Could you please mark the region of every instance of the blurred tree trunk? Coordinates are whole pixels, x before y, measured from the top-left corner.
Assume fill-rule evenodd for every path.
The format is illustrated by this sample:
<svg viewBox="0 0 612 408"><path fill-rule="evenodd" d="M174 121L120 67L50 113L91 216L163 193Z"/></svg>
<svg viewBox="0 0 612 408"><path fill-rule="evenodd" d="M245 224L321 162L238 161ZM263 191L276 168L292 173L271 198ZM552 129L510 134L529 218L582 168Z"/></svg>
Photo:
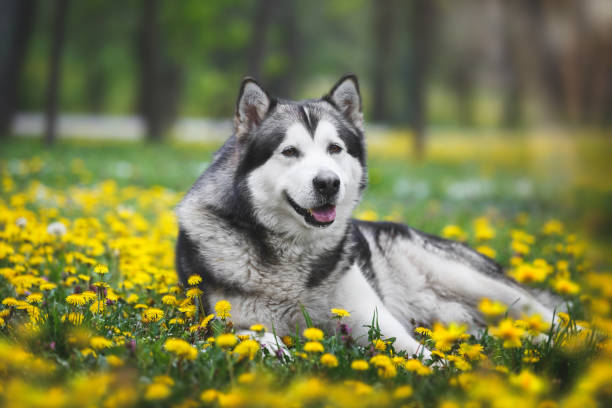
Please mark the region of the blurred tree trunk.
<svg viewBox="0 0 612 408"><path fill-rule="evenodd" d="M523 113L522 108L523 102L523 93L520 62L521 56L520 48L524 46L521 37L517 30L514 23L520 18L516 11L517 3L502 3L503 10L502 53L502 66L504 85L504 91L502 117L502 126L511 129L515 129L523 123Z"/></svg>
<svg viewBox="0 0 612 408"><path fill-rule="evenodd" d="M161 141L165 133L175 120L177 115L183 81L183 72L181 67L177 64L164 58L158 19L159 11L159 0L143 0L143 7L138 42L138 52L140 71L140 81L139 104L141 114L145 125L146 137L149 141Z"/></svg>
<svg viewBox="0 0 612 408"><path fill-rule="evenodd" d="M408 107L410 122L414 135L414 151L418 159L424 156L426 137L427 107L426 93L427 81L427 72L430 66L431 50L436 21L436 5L434 0L412 0L410 4L409 17L410 52L411 56L408 68L407 83Z"/></svg>
<svg viewBox="0 0 612 408"><path fill-rule="evenodd" d="M277 81L272 81L269 85L270 93L289 98L294 98L301 67L301 35L296 10L296 4L295 0L283 0L278 4L279 8L278 20L280 24L282 39L282 50L287 62L284 71Z"/></svg>
<svg viewBox="0 0 612 408"><path fill-rule="evenodd" d="M372 84L373 88L372 119L375 121L384 121L389 119L390 115L388 104L389 100L387 85L390 79L391 71L392 53L392 41L394 29L394 20L396 12L396 4L395 0L372 0L373 14L373 31L375 48L373 54L373 73Z"/></svg>
<svg viewBox="0 0 612 408"><path fill-rule="evenodd" d="M277 4L277 0L258 0L255 5L254 19L252 24L251 41L247 57L247 74L257 79L261 79L263 63L267 46L267 35L273 10Z"/></svg>
<svg viewBox="0 0 612 408"><path fill-rule="evenodd" d="M159 45L157 20L158 10L158 0L143 0L142 20L141 18L139 45L140 80L140 108L145 127L146 137L151 140L156 141L160 140L162 136L161 119L158 109L159 89L160 66Z"/></svg>
<svg viewBox="0 0 612 408"><path fill-rule="evenodd" d="M8 0L0 2L0 96L0 139L8 136L11 130L14 115L17 110L19 85L24 62L33 29L33 24L36 6L36 0Z"/></svg>
<svg viewBox="0 0 612 408"><path fill-rule="evenodd" d="M47 146L53 144L56 138L56 127L59 96L59 92L61 84L61 60L64 47L65 37L66 22L68 10L68 0L56 0L55 2L51 40L51 54L49 64L48 86L46 96L45 123L45 128L44 141Z"/></svg>

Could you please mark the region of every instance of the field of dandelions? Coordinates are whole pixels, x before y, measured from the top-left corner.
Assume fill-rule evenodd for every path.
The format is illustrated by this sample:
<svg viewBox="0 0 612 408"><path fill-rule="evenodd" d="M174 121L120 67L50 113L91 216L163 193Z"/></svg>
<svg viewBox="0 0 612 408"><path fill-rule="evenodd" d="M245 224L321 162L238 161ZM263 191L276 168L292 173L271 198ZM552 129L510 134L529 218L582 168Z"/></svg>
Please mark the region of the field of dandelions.
<svg viewBox="0 0 612 408"><path fill-rule="evenodd" d="M365 219L388 219L406 222L422 230L466 242L501 263L511 277L527 285L548 289L565 300L558 317L531 315L516 320L506 317L509 306L483 298L478 306L489 325L473 337L461 323L417 328L414 335L433 352L433 361L403 354L373 323L366 348L357 345L343 319L351 310L330 309L329 319L337 322L334 332L322 332L305 316L302 326L281 338L288 352L283 355L260 348L257 335L251 338L234 335L231 303L220 301L206 314L197 300L207 285L197 276L190 277L187 287L179 287L174 268L174 245L177 228L173 207L203 169L213 150L206 146L147 146L133 143L63 142L49 151L32 141L11 141L0 148L0 403L7 407L127 407L131 406L216 407L341 407L579 407L612 406L612 278L608 251L612 189L609 141L593 137L578 140L548 135L526 139L461 137L432 142L426 161L407 160L408 143L402 134L393 135L370 146L370 186L356 216ZM251 329L258 333L273 330L254 321ZM534 340L543 334L548 340Z"/></svg>

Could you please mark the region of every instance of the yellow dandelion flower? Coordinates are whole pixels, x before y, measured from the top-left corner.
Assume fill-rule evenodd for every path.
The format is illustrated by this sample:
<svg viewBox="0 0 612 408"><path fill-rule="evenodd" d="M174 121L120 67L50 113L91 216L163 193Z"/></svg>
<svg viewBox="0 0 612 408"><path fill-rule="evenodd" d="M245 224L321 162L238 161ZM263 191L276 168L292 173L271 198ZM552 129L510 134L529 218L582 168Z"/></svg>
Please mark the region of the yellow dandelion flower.
<svg viewBox="0 0 612 408"><path fill-rule="evenodd" d="M230 348L237 344L238 339L235 335L230 333L225 333L227 334L222 334L217 337L215 341L215 342L219 347L224 348Z"/></svg>
<svg viewBox="0 0 612 408"><path fill-rule="evenodd" d="M350 315L350 313L344 309L332 308L331 311L332 314L336 317L340 318L345 317L349 317Z"/></svg>
<svg viewBox="0 0 612 408"><path fill-rule="evenodd" d="M430 329L422 327L418 327L414 329L415 333L428 337L431 337L432 333L432 332Z"/></svg>
<svg viewBox="0 0 612 408"><path fill-rule="evenodd" d="M413 395L413 390L411 386L407 385L403 385L395 389L393 393L393 398L396 399L406 399Z"/></svg>
<svg viewBox="0 0 612 408"><path fill-rule="evenodd" d="M517 320L516 323L518 325L529 331L529 334L536 336L541 333L548 331L550 327L550 323L544 321L540 314L535 314L530 316L523 316L521 320Z"/></svg>
<svg viewBox="0 0 612 408"><path fill-rule="evenodd" d="M484 347L480 344L476 344L470 345L466 343L462 343L459 348L459 354L470 360L475 361L481 360L485 358L485 356L482 352Z"/></svg>
<svg viewBox="0 0 612 408"><path fill-rule="evenodd" d="M555 291L563 295L574 295L580 292L580 286L576 283L569 279L561 278L553 281L553 287Z"/></svg>
<svg viewBox="0 0 612 408"><path fill-rule="evenodd" d="M290 336L286 335L281 337L282 342L288 347L292 347L294 345L293 338Z"/></svg>
<svg viewBox="0 0 612 408"><path fill-rule="evenodd" d="M19 303L19 301L13 297L8 297L4 299L3 298L2 304L8 306L17 306Z"/></svg>
<svg viewBox="0 0 612 408"><path fill-rule="evenodd" d="M185 323L184 319L180 318L171 318L168 323L171 324L183 324Z"/></svg>
<svg viewBox="0 0 612 408"><path fill-rule="evenodd" d="M164 311L160 309L156 308L147 308L149 309L144 310L142 314L142 321L145 323L157 322L161 320L164 316Z"/></svg>
<svg viewBox="0 0 612 408"><path fill-rule="evenodd" d="M94 267L94 271L96 274L103 275L108 273L109 271L108 266L101 264L99 264Z"/></svg>
<svg viewBox="0 0 612 408"><path fill-rule="evenodd" d="M542 233L546 235L561 235L563 232L564 227L562 222L558 220L553 219L548 221L547 221L542 228Z"/></svg>
<svg viewBox="0 0 612 408"><path fill-rule="evenodd" d="M525 330L519 327L510 319L503 319L497 327L490 327L490 333L494 336L504 340L503 347L506 348L516 348L521 347L521 337L525 334Z"/></svg>
<svg viewBox="0 0 612 408"><path fill-rule="evenodd" d="M370 359L370 363L377 368L377 372L380 378L394 378L397 374L397 370L391 359L388 356L381 354L375 356Z"/></svg>
<svg viewBox="0 0 612 408"><path fill-rule="evenodd" d="M379 219L379 216L377 212L373 210L368 209L363 211L358 214L357 214L356 218L357 218L364 221L375 221Z"/></svg>
<svg viewBox="0 0 612 408"><path fill-rule="evenodd" d="M146 309L149 307L146 304L140 303L134 306L135 309Z"/></svg>
<svg viewBox="0 0 612 408"><path fill-rule="evenodd" d="M212 389L208 389L208 390L203 391L200 396L201 401L208 404L215 402L218 397L219 392L216 390Z"/></svg>
<svg viewBox="0 0 612 408"><path fill-rule="evenodd" d="M75 306L82 306L86 304L87 302L85 298L80 294L70 294L65 299L68 304Z"/></svg>
<svg viewBox="0 0 612 408"><path fill-rule="evenodd" d="M568 326L570 321L570 318L568 314L563 312L556 313L558 314L556 315L560 318L562 326Z"/></svg>
<svg viewBox="0 0 612 408"><path fill-rule="evenodd" d="M124 365L124 361L120 358L118 356L112 355L110 355L106 357L106 360L109 365L113 367L120 367Z"/></svg>
<svg viewBox="0 0 612 408"><path fill-rule="evenodd" d="M91 313L95 314L97 313L101 313L105 310L106 306L106 301L104 300L98 300L100 301L95 301L90 307L89 309Z"/></svg>
<svg viewBox="0 0 612 408"><path fill-rule="evenodd" d="M166 399L170 395L171 391L170 387L168 385L161 383L152 383L147 387L144 398L149 401L161 400Z"/></svg>
<svg viewBox="0 0 612 408"><path fill-rule="evenodd" d="M368 362L364 360L354 360L351 364L351 369L357 371L363 371L368 370L369 366Z"/></svg>
<svg viewBox="0 0 612 408"><path fill-rule="evenodd" d="M184 340L176 338L169 338L164 342L164 347L167 351L176 355L180 359L194 360L197 356L197 349L190 344Z"/></svg>
<svg viewBox="0 0 612 408"><path fill-rule="evenodd" d="M528 370L522 370L519 374L510 376L510 383L521 390L530 394L539 394L545 390L545 384L543 380Z"/></svg>
<svg viewBox="0 0 612 408"><path fill-rule="evenodd" d="M97 294L92 291L89 290L82 292L81 295L86 301L88 303L97 299Z"/></svg>
<svg viewBox="0 0 612 408"><path fill-rule="evenodd" d="M175 383L173 379L170 376L166 375L158 375L153 378L153 382L165 384L169 386L173 386Z"/></svg>
<svg viewBox="0 0 612 408"><path fill-rule="evenodd" d="M378 350L382 351L386 350L387 346L386 342L380 339L374 339L372 342L376 350Z"/></svg>
<svg viewBox="0 0 612 408"><path fill-rule="evenodd" d="M139 297L137 294L133 293L132 293L126 298L126 302L129 304L137 303L139 299Z"/></svg>
<svg viewBox="0 0 612 408"><path fill-rule="evenodd" d="M317 353L325 351L323 346L320 342L316 341L310 341L305 343L304 347L304 351L313 353Z"/></svg>
<svg viewBox="0 0 612 408"><path fill-rule="evenodd" d="M186 296L191 299L197 298L198 297L203 294L203 291L200 289L196 287L195 287L188 289L186 292Z"/></svg>
<svg viewBox="0 0 612 408"><path fill-rule="evenodd" d="M231 303L226 300L220 300L215 304L214 309L215 307L215 312L219 318L224 319L231 318Z"/></svg>
<svg viewBox="0 0 612 408"><path fill-rule="evenodd" d="M203 319L202 320L199 325L200 328L205 328L208 324L214 317L214 314L209 314Z"/></svg>
<svg viewBox="0 0 612 408"><path fill-rule="evenodd" d="M241 374L238 378L238 383L241 384L248 384L252 383L255 379L255 375L256 374L248 372L250 373L245 373Z"/></svg>
<svg viewBox="0 0 612 408"><path fill-rule="evenodd" d="M161 300L163 304L173 306L177 305L178 302L177 301L176 297L173 295L164 295Z"/></svg>
<svg viewBox="0 0 612 408"><path fill-rule="evenodd" d="M476 247L476 250L482 254L490 258L495 259L495 258L497 254L496 250L490 247L485 245L481 245L481 246Z"/></svg>
<svg viewBox="0 0 612 408"><path fill-rule="evenodd" d="M453 362L455 367L460 370L463 371L467 371L472 369L471 365L465 360L459 356L455 355L447 355L447 360Z"/></svg>
<svg viewBox="0 0 612 408"><path fill-rule="evenodd" d="M338 361L337 357L332 354L328 353L326 353L321 356L320 361L322 364L326 366L331 368L339 366L338 365Z"/></svg>
<svg viewBox="0 0 612 408"><path fill-rule="evenodd" d="M75 325L81 325L84 319L84 315L81 313L69 312L71 313L65 314L63 315L61 319L62 323L63 322L67 321Z"/></svg>
<svg viewBox="0 0 612 408"><path fill-rule="evenodd" d="M511 249L516 253L521 255L525 255L529 254L530 250L530 249L529 245L519 241L512 241L511 244Z"/></svg>
<svg viewBox="0 0 612 408"><path fill-rule="evenodd" d="M495 229L491 226L489 220L485 217L481 217L474 220L475 235L477 240L482 241L490 240L495 237L496 233Z"/></svg>
<svg viewBox="0 0 612 408"><path fill-rule="evenodd" d="M487 298L483 298L480 302L478 308L485 316L492 317L503 315L507 310L507 306L499 301L493 301Z"/></svg>
<svg viewBox="0 0 612 408"><path fill-rule="evenodd" d="M431 338L435 341L435 347L442 351L448 351L456 341L464 338L464 334L468 326L463 325L459 325L455 323L450 323L448 327L446 327L440 323L436 323L432 332Z"/></svg>
<svg viewBox="0 0 612 408"><path fill-rule="evenodd" d="M86 358L91 355L92 356L95 358L97 358L97 354L96 353L93 349L89 348L85 348L80 351L83 356L84 357Z"/></svg>
<svg viewBox="0 0 612 408"><path fill-rule="evenodd" d="M324 335L323 331L317 328L311 327L312 328L308 328L303 331L303 334L305 338L311 341L319 341L323 339Z"/></svg>
<svg viewBox="0 0 612 408"><path fill-rule="evenodd" d="M90 345L93 349L98 350L103 350L101 349L112 347L113 343L109 340L104 337L100 336L95 336L90 339Z"/></svg>
<svg viewBox="0 0 612 408"><path fill-rule="evenodd" d="M463 241L467 239L467 235L459 226L455 225L448 225L443 228L441 235L445 238L452 239L460 241Z"/></svg>
<svg viewBox="0 0 612 408"><path fill-rule="evenodd" d="M519 282L526 283L541 282L545 280L549 273L550 269L546 267L541 267L544 265L536 265L534 261L534 264L524 263L519 264L513 269L508 274Z"/></svg>
<svg viewBox="0 0 612 408"><path fill-rule="evenodd" d="M190 275L188 279L188 284L192 286L198 285L198 284L202 282L202 280L201 276L197 275Z"/></svg>
<svg viewBox="0 0 612 408"><path fill-rule="evenodd" d="M48 283L43 283L39 286L40 290L44 291L56 289L57 285L53 283L47 282Z"/></svg>
<svg viewBox="0 0 612 408"><path fill-rule="evenodd" d="M260 345L254 340L248 339L243 341L236 346L233 351L241 357L239 358L244 358L248 357L249 360L252 360L260 349Z"/></svg>
<svg viewBox="0 0 612 408"><path fill-rule="evenodd" d="M250 325L250 330L260 333L258 332L264 332L266 331L266 327L264 325L260 324L255 324L251 326Z"/></svg>
<svg viewBox="0 0 612 408"><path fill-rule="evenodd" d="M41 303L43 299L43 294L41 293L33 293L29 295L28 295L25 301L31 304L34 303Z"/></svg>
<svg viewBox="0 0 612 408"><path fill-rule="evenodd" d="M430 375L432 372L431 368L428 367L423 365L421 361L416 359L408 359L410 360L406 360L403 364L403 367L408 371L415 372L419 375L423 376Z"/></svg>

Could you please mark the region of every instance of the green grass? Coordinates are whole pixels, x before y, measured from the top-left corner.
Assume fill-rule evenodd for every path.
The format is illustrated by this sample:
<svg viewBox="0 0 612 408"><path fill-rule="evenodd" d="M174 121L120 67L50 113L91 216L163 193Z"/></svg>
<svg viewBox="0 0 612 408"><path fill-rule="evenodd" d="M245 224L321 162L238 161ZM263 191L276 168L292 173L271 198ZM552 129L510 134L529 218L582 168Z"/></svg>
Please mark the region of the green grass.
<svg viewBox="0 0 612 408"><path fill-rule="evenodd" d="M328 368L316 354L304 352L305 339L302 333L309 319L291 335L290 358L280 358L264 350L250 360L210 343L209 339L232 331L231 319L216 318L199 328L201 316L196 299L191 313L161 299L177 289L172 257L176 228L171 209L207 165L216 146L73 141L61 142L48 151L33 140L11 140L0 149L0 297L6 300L0 308L3 323L0 332L0 397L7 406L95 406L206 405L233 406L246 405L285 406L300 402L305 406L434 406L447 402L476 402L482 406L529 406L548 401L586 404L611 402L606 390L612 368L602 333L609 324L612 286L609 276L594 273L606 266L612 196L608 180L600 174L610 167L603 158L608 141L593 138L574 142L543 141L461 138L432 140L429 158L418 162L405 153L405 134L371 141L370 185L356 214L360 217L398 220L437 235L449 224L460 226L472 246L485 244L497 251L496 259L510 270L512 230L521 229L535 236L525 263L542 257L552 268L550 275L540 286L551 287L564 275L557 261L568 261L568 278L581 284L580 293L566 296L571 322L550 327L550 340L538 343L524 335L519 348L504 348L502 339L492 335L500 317L476 336L453 337L441 367L415 372L404 361L388 367L389 360L370 360L376 354L397 357L390 340L384 351L357 346L339 325L321 341L326 353L334 354L339 365ZM91 288L97 299L109 298L103 314L90 310L93 300L82 306L68 304L66 296ZM182 358L163 347L168 338L180 338L198 350L194 359ZM474 220L485 216L496 231L495 237L479 243ZM460 344L483 345L484 360L460 357ZM62 221L69 232L61 239L48 234L45 228L53 221ZM565 227L562 234L543 234L542 227L551 219L559 219ZM350 369L356 359L369 360L372 368L363 372ZM164 317L147 322L142 310L162 309ZM386 339L373 318L368 340ZM440 348L434 337L448 329L436 328L433 338L420 338L431 349ZM111 341L109 347L96 348L90 339L97 336ZM98 263L108 265L111 273L98 276L92 267ZM105 292L90 285L99 280L109 284ZM597 319L594 329L576 330L575 320L588 327ZM80 313L82 324L70 323L70 313ZM42 293L41 304L27 297L33 293ZM175 294L179 302L187 299L184 292ZM573 250L582 246L587 249L585 254ZM538 358L526 361L525 352Z"/></svg>

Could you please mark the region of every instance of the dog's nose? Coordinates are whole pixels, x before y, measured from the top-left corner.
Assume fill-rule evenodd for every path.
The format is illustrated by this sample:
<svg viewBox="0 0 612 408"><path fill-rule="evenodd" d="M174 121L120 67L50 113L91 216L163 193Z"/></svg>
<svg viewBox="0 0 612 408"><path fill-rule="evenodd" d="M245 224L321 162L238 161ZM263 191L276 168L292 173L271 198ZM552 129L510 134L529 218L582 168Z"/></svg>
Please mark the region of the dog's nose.
<svg viewBox="0 0 612 408"><path fill-rule="evenodd" d="M313 179L313 183L315 190L321 194L326 197L330 197L338 193L340 185L340 180L338 176L334 173L330 171L325 171L320 173Z"/></svg>

